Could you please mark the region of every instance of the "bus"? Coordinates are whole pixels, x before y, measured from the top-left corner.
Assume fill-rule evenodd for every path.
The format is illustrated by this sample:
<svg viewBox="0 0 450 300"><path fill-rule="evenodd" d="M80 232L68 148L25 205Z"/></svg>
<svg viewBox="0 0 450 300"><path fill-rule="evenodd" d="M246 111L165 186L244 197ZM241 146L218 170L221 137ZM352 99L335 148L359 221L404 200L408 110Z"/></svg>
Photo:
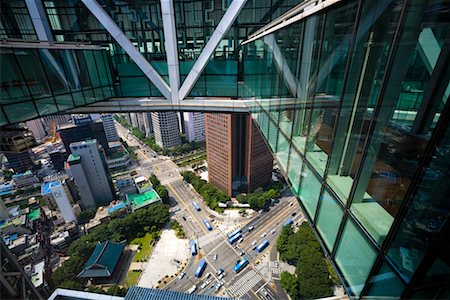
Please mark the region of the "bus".
<svg viewBox="0 0 450 300"><path fill-rule="evenodd" d="M212 227L210 223L209 224L208 220L204 219L203 222L207 228L209 230L207 231L212 231Z"/></svg>
<svg viewBox="0 0 450 300"><path fill-rule="evenodd" d="M238 233L236 234L230 238L229 239L229 243L232 244L236 242L237 241L242 237L240 233Z"/></svg>
<svg viewBox="0 0 450 300"><path fill-rule="evenodd" d="M289 218L283 225L283 227L288 225L292 225L293 223L293 222L292 218Z"/></svg>
<svg viewBox="0 0 450 300"><path fill-rule="evenodd" d="M228 233L228 238L231 238L235 235L242 232L242 230L243 229L239 228L233 232L229 234Z"/></svg>
<svg viewBox="0 0 450 300"><path fill-rule="evenodd" d="M192 202L192 204L198 212L199 211L201 210L201 209L197 203L198 202L193 201L195 202Z"/></svg>
<svg viewBox="0 0 450 300"><path fill-rule="evenodd" d="M192 256L198 255L197 254L197 248L196 244L194 240L191 240L190 243L190 248Z"/></svg>
<svg viewBox="0 0 450 300"><path fill-rule="evenodd" d="M262 252L269 244L268 240L265 240L259 244L256 248L257 253L258 252Z"/></svg>
<svg viewBox="0 0 450 300"><path fill-rule="evenodd" d="M247 258L243 258L240 262L235 265L234 270L237 274L238 273L249 263Z"/></svg>
<svg viewBox="0 0 450 300"><path fill-rule="evenodd" d="M207 264L205 260L203 259L202 259L199 264L197 268L195 273L195 277L200 278L202 275L205 269Z"/></svg>

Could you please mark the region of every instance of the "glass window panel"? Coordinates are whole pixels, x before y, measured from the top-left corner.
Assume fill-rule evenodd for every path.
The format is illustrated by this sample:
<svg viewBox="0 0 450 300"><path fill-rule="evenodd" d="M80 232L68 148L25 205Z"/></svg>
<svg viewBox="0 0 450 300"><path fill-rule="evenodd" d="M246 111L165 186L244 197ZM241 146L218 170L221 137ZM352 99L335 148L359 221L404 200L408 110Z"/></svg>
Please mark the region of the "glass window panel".
<svg viewBox="0 0 450 300"><path fill-rule="evenodd" d="M72 108L74 107L74 103L71 94L64 94L66 95L61 95L55 96L58 108L60 111Z"/></svg>
<svg viewBox="0 0 450 300"><path fill-rule="evenodd" d="M303 173L301 175L301 183L300 181L301 186L299 194L301 200L312 220L314 220L321 188L322 187L321 183L315 176L309 168L305 166Z"/></svg>
<svg viewBox="0 0 450 300"><path fill-rule="evenodd" d="M97 101L102 100L104 99L103 95L102 88L98 88L94 89L94 94Z"/></svg>
<svg viewBox="0 0 450 300"><path fill-rule="evenodd" d="M292 191L296 194L299 194L300 186L300 175L302 171L302 166L303 162L300 156L295 150L291 149L290 153L289 166L288 177L292 187Z"/></svg>
<svg viewBox="0 0 450 300"><path fill-rule="evenodd" d="M25 83L28 87L34 97L39 97L52 96L51 92L50 87L47 81L42 65L41 65L37 50L33 49L14 49L15 54L21 70L25 77Z"/></svg>
<svg viewBox="0 0 450 300"><path fill-rule="evenodd" d="M448 116L443 116L445 121L440 134L439 139L434 146L431 161L425 166L415 187L411 198L408 202L407 212L392 240L389 246L388 254L407 281L413 274L425 255L429 249L435 242L450 215L450 202L448 198L450 194L450 176L448 171L450 167L450 129L448 120ZM441 247L445 248L449 246L442 245Z"/></svg>
<svg viewBox="0 0 450 300"><path fill-rule="evenodd" d="M83 91L85 99L87 103L92 103L96 101L96 98L93 90L92 89L88 89Z"/></svg>
<svg viewBox="0 0 450 300"><path fill-rule="evenodd" d="M87 88L92 86L90 75L90 69L93 69L91 65L89 70L86 64L85 57L83 54L83 50L70 50L74 52L76 60L76 69L78 73L79 83L80 84L82 88ZM96 75L96 71L94 71L95 73L94 74ZM91 63L93 61L88 61ZM94 64L94 68L95 70L95 66Z"/></svg>
<svg viewBox="0 0 450 300"><path fill-rule="evenodd" d="M36 106L41 116L50 114L58 112L58 108L55 102L55 99L51 97L52 98L47 98L35 100Z"/></svg>
<svg viewBox="0 0 450 300"><path fill-rule="evenodd" d="M105 67L105 63L104 62L102 52L104 51L97 50L93 51L93 52L100 80L100 85L102 86L109 85L107 70Z"/></svg>
<svg viewBox="0 0 450 300"><path fill-rule="evenodd" d="M237 76L215 75L209 75L209 74L205 76L206 82L206 96L228 96L232 97L237 95Z"/></svg>
<svg viewBox="0 0 450 300"><path fill-rule="evenodd" d="M336 252L335 260L347 282L348 282L349 287L355 296L359 296L364 286L370 271L376 258L376 252L367 240L363 236L351 219L348 219Z"/></svg>
<svg viewBox="0 0 450 300"><path fill-rule="evenodd" d="M4 105L3 108L9 119L11 123L16 123L27 120L33 119L37 117L38 117L38 113L36 109L31 101L28 102L11 104L12 105Z"/></svg>
<svg viewBox="0 0 450 300"><path fill-rule="evenodd" d="M335 199L325 190L322 197L316 224L319 231L329 250L332 251L336 238L343 215L343 209Z"/></svg>
<svg viewBox="0 0 450 300"><path fill-rule="evenodd" d="M276 152L277 142L277 138L279 133L277 128L275 124L271 121L269 123L269 130L268 141L269 145L272 150L273 154L274 153Z"/></svg>
<svg viewBox="0 0 450 300"><path fill-rule="evenodd" d="M0 109L0 126L6 125L8 123L2 111Z"/></svg>
<svg viewBox="0 0 450 300"><path fill-rule="evenodd" d="M120 85L122 96L147 96L151 94L149 83L149 81L147 77L120 77Z"/></svg>
<svg viewBox="0 0 450 300"><path fill-rule="evenodd" d="M72 96L76 106L81 106L86 104L85 98L84 97L83 92L75 92L71 94L73 95Z"/></svg>
<svg viewBox="0 0 450 300"><path fill-rule="evenodd" d="M201 75L198 79L196 83L192 89L189 94L189 97L196 97L205 96L206 94L206 77L205 75Z"/></svg>
<svg viewBox="0 0 450 300"><path fill-rule="evenodd" d="M398 299L402 294L405 288L405 287L400 280L392 270L386 263L383 263L378 273L371 278L369 282L370 282L371 286L367 294L369 296L374 298L379 297L387 297L391 299Z"/></svg>
<svg viewBox="0 0 450 300"><path fill-rule="evenodd" d="M98 70L94 56L93 50L83 50L84 57L87 67L90 76L92 87L97 87L101 86L100 78L98 72Z"/></svg>
<svg viewBox="0 0 450 300"><path fill-rule="evenodd" d="M12 99L24 100L30 96L26 85L20 69L15 58L14 53L11 49L0 48L0 91L0 102L11 103Z"/></svg>
<svg viewBox="0 0 450 300"><path fill-rule="evenodd" d="M80 90L82 85L80 78L84 78L85 74L83 76L79 74L80 70L77 59L76 58L74 50L62 49L58 52L60 60L62 66L71 90L76 91Z"/></svg>
<svg viewBox="0 0 450 300"><path fill-rule="evenodd" d="M290 148L291 148L288 141L281 132L280 134L279 132L278 141L278 145L276 155L276 157L281 166L282 170L287 171L288 163Z"/></svg>
<svg viewBox="0 0 450 300"><path fill-rule="evenodd" d="M42 60L45 73L49 81L51 87L54 94L68 93L70 91L69 87L69 83L66 78L66 75L64 69L61 64L59 59L58 50L38 49L41 60Z"/></svg>

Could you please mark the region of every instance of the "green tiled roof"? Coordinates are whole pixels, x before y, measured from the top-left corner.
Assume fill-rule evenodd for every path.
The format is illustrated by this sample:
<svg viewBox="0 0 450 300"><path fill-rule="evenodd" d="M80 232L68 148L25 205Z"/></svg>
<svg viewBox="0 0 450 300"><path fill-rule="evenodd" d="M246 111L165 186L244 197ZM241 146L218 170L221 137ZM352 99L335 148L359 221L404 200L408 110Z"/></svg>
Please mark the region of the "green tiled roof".
<svg viewBox="0 0 450 300"><path fill-rule="evenodd" d="M80 156L78 155L70 154L67 160L68 162L75 161L79 160L80 158Z"/></svg>
<svg viewBox="0 0 450 300"><path fill-rule="evenodd" d="M149 190L145 192L146 193L138 194L134 193L132 194L128 194L127 197L127 202L131 204L133 210L147 205L156 202L160 200L159 196L154 189Z"/></svg>
<svg viewBox="0 0 450 300"><path fill-rule="evenodd" d="M40 208L36 208L36 209L31 210L28 214L27 216L29 221L33 221L39 218L40 218Z"/></svg>
<svg viewBox="0 0 450 300"><path fill-rule="evenodd" d="M109 241L105 241L97 244L90 257L85 264L83 269L77 277L87 278L94 277L106 277L111 276L114 270L122 252L125 246L125 242L117 243Z"/></svg>

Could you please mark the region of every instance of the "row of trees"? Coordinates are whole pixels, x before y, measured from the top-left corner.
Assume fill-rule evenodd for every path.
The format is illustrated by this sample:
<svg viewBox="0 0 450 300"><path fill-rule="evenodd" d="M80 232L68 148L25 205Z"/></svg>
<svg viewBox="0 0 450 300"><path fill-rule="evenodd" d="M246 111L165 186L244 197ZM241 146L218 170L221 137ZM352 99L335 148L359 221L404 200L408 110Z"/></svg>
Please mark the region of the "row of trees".
<svg viewBox="0 0 450 300"><path fill-rule="evenodd" d="M167 188L163 185L162 186L158 178L153 174L151 174L149 179L153 186L153 187L160 197L163 203L166 204L170 204L170 200Z"/></svg>
<svg viewBox="0 0 450 300"><path fill-rule="evenodd" d="M108 240L118 242L125 240L130 241L137 237L143 237L147 232L154 233L159 231L169 219L169 213L168 206L161 204L155 204L145 208L140 209L120 219L111 220L108 224L102 224L94 228L90 233L83 236L72 243L66 253L71 257L63 263L53 274L51 283L53 287L62 287L78 289L82 289L85 285L85 280L76 277L89 257L98 242Z"/></svg>
<svg viewBox="0 0 450 300"><path fill-rule="evenodd" d="M213 185L202 179L193 172L191 171L180 172L186 182L191 184L197 192L201 195L204 200L205 204L210 208L216 211L222 213L224 209L218 206L219 202L225 203L230 200L229 196L225 193Z"/></svg>
<svg viewBox="0 0 450 300"><path fill-rule="evenodd" d="M282 260L297 267L294 275L287 272L281 273L281 285L291 297L293 299L313 299L331 296L333 294L330 286L338 283L337 275L334 273L333 269L328 267L328 263L311 229L306 222L299 226L298 230L295 234L291 226L284 226L280 235L278 238L276 246Z"/></svg>
<svg viewBox="0 0 450 300"><path fill-rule="evenodd" d="M283 184L279 182L274 182L264 188L260 190L253 193L245 194L240 194L235 198L239 203L249 204L252 209L257 210L263 209L267 210L272 200L278 198L282 189L283 189Z"/></svg>

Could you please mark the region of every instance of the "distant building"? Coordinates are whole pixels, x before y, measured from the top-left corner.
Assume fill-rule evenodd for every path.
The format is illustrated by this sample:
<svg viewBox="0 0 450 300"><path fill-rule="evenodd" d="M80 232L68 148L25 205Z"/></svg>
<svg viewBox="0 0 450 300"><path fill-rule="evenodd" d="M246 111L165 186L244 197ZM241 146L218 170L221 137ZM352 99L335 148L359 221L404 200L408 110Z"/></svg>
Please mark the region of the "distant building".
<svg viewBox="0 0 450 300"><path fill-rule="evenodd" d="M5 205L2 199L0 199L0 220L5 220L9 218L9 211L7 207Z"/></svg>
<svg viewBox="0 0 450 300"><path fill-rule="evenodd" d="M151 116L151 113L143 113L144 117L143 116L144 126L145 132L144 132L146 137L153 137L154 133Z"/></svg>
<svg viewBox="0 0 450 300"><path fill-rule="evenodd" d="M36 146L36 141L34 137L32 132L23 128L19 126L15 126L9 128L3 127L0 136L0 152L3 152L6 157L8 161L8 167L13 169L17 173L22 173L28 170L33 168L34 166L31 156L30 149Z"/></svg>
<svg viewBox="0 0 450 300"><path fill-rule="evenodd" d="M70 145L71 143L83 141L87 139L96 139L103 148L104 150L108 150L108 142L103 126L102 122L100 120L84 123L85 119L83 118L79 126L73 124L61 126L57 129L62 140L68 154L71 154Z"/></svg>
<svg viewBox="0 0 450 300"><path fill-rule="evenodd" d="M68 155L68 152L64 149L56 149L48 153L50 157L50 158L53 165L56 170L60 171L64 170L64 163L67 159Z"/></svg>
<svg viewBox="0 0 450 300"><path fill-rule="evenodd" d="M186 137L187 141L191 142L194 141L200 142L201 141L205 141L205 117L203 113L199 112L183 112L184 120L184 125Z"/></svg>
<svg viewBox="0 0 450 300"><path fill-rule="evenodd" d="M81 205L83 209L111 202L114 196L114 192L113 186L104 155L100 150L98 146L97 141L94 139L81 142L72 143L70 147L72 154L68 159L72 175L74 178L78 188L81 198Z"/></svg>
<svg viewBox="0 0 450 300"><path fill-rule="evenodd" d="M103 124L104 131L108 142L112 142L119 141L119 137L115 126L114 121L112 114L102 114L101 113L100 118Z"/></svg>
<svg viewBox="0 0 450 300"><path fill-rule="evenodd" d="M97 244L91 255L85 264L81 272L76 277L83 278L101 278L110 277L113 273L118 263L126 242L118 243L108 241Z"/></svg>
<svg viewBox="0 0 450 300"><path fill-rule="evenodd" d="M127 167L131 163L131 159L129 154L128 152L120 142L110 142L109 145L110 148L107 151L107 164L109 169L115 169L123 167Z"/></svg>
<svg viewBox="0 0 450 300"><path fill-rule="evenodd" d="M40 118L32 120L26 122L26 126L33 134L36 139L42 141L47 135L47 134Z"/></svg>
<svg viewBox="0 0 450 300"><path fill-rule="evenodd" d="M86 125L92 122L93 120L91 116L92 115L84 114L73 114L72 116L72 120L75 125L77 126L81 126Z"/></svg>
<svg viewBox="0 0 450 300"><path fill-rule="evenodd" d="M153 129L154 131L155 141L160 147L164 149L173 147L181 144L181 141L177 113L173 111L168 112L153 112L151 113Z"/></svg>
<svg viewBox="0 0 450 300"><path fill-rule="evenodd" d="M246 193L251 192L257 188L271 182L271 178L273 163L272 155L259 132L259 131L249 115L243 114L225 114L207 113L205 118L206 134L206 144L209 182L225 192L230 196L237 193L242 192Z"/></svg>
<svg viewBox="0 0 450 300"><path fill-rule="evenodd" d="M39 180L30 170L27 171L23 173L17 174L12 175L12 180L14 184L17 189L20 189L32 186L40 181Z"/></svg>

